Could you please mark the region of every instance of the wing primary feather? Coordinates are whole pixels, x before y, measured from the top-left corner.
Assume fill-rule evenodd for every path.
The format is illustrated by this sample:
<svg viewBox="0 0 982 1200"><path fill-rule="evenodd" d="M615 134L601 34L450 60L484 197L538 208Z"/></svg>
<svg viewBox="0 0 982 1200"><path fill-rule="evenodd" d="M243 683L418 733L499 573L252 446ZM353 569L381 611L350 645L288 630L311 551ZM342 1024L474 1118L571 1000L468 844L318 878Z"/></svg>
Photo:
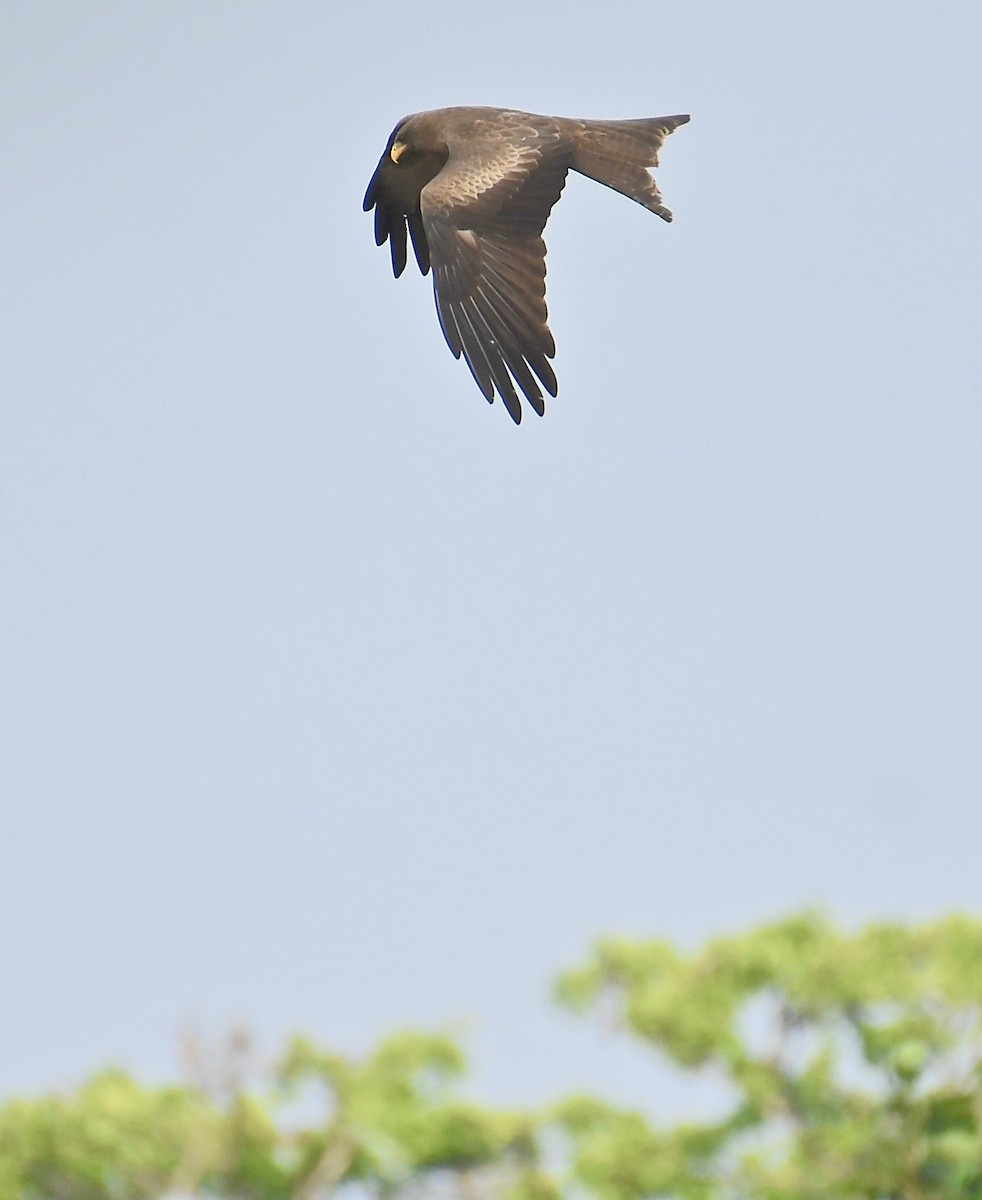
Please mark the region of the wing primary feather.
<svg viewBox="0 0 982 1200"><path fill-rule="evenodd" d="M461 337L463 348L463 356L469 367L483 394L489 403L493 403L494 391L491 370L476 334L470 325L469 318L462 303L458 301L453 304L454 319Z"/></svg>
<svg viewBox="0 0 982 1200"><path fill-rule="evenodd" d="M506 365L511 372L531 406L540 416L544 414L544 404L541 391L526 362L524 349L517 339L515 334L502 319L491 301L480 288L479 293L484 302L483 306L478 304L478 310L488 329L489 333L496 341Z"/></svg>
<svg viewBox="0 0 982 1200"><path fill-rule="evenodd" d="M462 345L459 333L449 303L442 298L435 276L434 281L434 290L435 304L440 325L446 341L454 357L459 359L462 351Z"/></svg>
<svg viewBox="0 0 982 1200"><path fill-rule="evenodd" d="M374 224L375 240L377 246L381 246L385 241L389 233L389 213L386 207L381 203L375 205Z"/></svg>
<svg viewBox="0 0 982 1200"><path fill-rule="evenodd" d="M363 201L363 211L367 212L376 204L377 200L376 192L380 173L382 169L381 160L373 174L366 191Z"/></svg>
<svg viewBox="0 0 982 1200"><path fill-rule="evenodd" d="M393 273L397 279L405 269L407 259L407 235L405 219L402 214L398 213L395 220L390 224L389 235Z"/></svg>
<svg viewBox="0 0 982 1200"><path fill-rule="evenodd" d="M492 374L493 380L499 394L510 415L518 424L521 419L521 406L506 364L506 360L499 340L476 300L472 297L465 305L473 329Z"/></svg>
<svg viewBox="0 0 982 1200"><path fill-rule="evenodd" d="M454 297L460 298L464 293L456 263L449 259L434 276L434 291L437 303L438 314L443 313L442 324L453 354L459 358L463 348L461 333L454 309Z"/></svg>
<svg viewBox="0 0 982 1200"><path fill-rule="evenodd" d="M415 255L421 273L425 276L430 271L430 256L429 247L420 211L415 211L408 215L409 228Z"/></svg>

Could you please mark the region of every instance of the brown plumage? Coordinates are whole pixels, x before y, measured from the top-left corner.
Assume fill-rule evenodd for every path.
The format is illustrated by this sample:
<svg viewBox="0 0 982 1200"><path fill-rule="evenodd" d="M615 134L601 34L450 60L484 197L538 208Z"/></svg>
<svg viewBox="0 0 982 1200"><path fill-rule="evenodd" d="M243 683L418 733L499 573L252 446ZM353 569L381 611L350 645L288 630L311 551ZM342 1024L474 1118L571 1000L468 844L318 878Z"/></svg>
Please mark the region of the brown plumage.
<svg viewBox="0 0 982 1200"><path fill-rule="evenodd" d="M515 382L538 415L544 414L543 390L555 397L558 385L550 361L556 353L547 322L543 228L571 169L620 192L670 222L673 218L647 168L658 165L658 150L669 133L690 119L687 115L623 121L584 121L490 108L457 107L416 114L401 121L393 131L365 194L364 209L375 208L376 244L389 240L394 274L398 278L407 263L407 224L419 268L425 275L433 264L435 304L443 333L455 357L463 356L489 404L497 392L516 424L522 419Z"/></svg>

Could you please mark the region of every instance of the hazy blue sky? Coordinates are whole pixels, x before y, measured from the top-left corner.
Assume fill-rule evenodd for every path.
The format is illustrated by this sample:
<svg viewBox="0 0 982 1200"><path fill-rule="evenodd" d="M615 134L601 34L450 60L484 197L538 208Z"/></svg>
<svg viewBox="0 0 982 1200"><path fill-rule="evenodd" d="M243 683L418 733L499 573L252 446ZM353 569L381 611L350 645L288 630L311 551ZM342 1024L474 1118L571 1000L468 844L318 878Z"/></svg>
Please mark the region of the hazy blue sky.
<svg viewBox="0 0 982 1200"><path fill-rule="evenodd" d="M111 1060L153 1077L172 1073L179 1024L249 1022L269 1052L295 1027L353 1051L397 1025L465 1022L484 1097L534 1100L578 1082L643 1094L654 1076L634 1056L549 1008L549 980L604 930L697 940L817 902L846 922L982 908L982 240L979 233L982 5L967 3L497 3L485 18L457 3L6 3L0 5L1 275L2 754L0 1091L64 1084ZM693 113L666 146L659 178L674 225L577 176L548 225L549 300L561 394L520 428L484 401L440 337L428 279L393 279L360 200L391 126L408 111L480 102L587 117Z"/></svg>

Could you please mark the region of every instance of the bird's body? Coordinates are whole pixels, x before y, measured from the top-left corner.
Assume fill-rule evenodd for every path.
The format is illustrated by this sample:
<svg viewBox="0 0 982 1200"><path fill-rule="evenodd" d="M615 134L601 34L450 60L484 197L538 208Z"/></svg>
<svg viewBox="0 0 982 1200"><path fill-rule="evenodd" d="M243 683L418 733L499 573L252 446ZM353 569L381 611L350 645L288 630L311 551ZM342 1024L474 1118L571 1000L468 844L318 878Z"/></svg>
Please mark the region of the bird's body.
<svg viewBox="0 0 982 1200"><path fill-rule="evenodd" d="M426 275L432 264L437 312L443 332L455 357L463 355L481 391L491 403L496 392L517 424L522 418L516 383L535 412L544 413L543 389L554 397L558 387L550 362L556 348L547 323L543 227L572 169L622 193L668 221L672 219L647 168L658 165L658 151L666 136L690 118L683 115L627 121L585 121L490 108L466 107L435 110L406 117L393 131L366 193L364 209L375 208L376 243L389 240L394 274L399 277L407 262L407 225L420 270Z"/></svg>

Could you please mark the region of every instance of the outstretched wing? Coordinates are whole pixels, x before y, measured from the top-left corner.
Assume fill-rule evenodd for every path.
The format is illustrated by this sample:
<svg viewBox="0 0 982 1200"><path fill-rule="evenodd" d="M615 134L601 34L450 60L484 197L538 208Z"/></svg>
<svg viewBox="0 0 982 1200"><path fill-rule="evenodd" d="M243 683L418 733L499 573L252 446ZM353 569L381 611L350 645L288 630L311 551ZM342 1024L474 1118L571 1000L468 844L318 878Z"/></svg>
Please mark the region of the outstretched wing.
<svg viewBox="0 0 982 1200"><path fill-rule="evenodd" d="M542 388L555 397L558 385L549 360L555 356L555 345L547 323L545 296L545 246L541 234L551 209L560 196L573 155L572 141L553 122L537 124L525 114L499 113L496 118L476 121L465 129L448 131L449 158L441 171L421 191L421 212L434 273L434 293L441 327L455 358L463 355L482 393L492 403L496 390L516 424L522 419L515 382L537 414L545 412Z"/></svg>

